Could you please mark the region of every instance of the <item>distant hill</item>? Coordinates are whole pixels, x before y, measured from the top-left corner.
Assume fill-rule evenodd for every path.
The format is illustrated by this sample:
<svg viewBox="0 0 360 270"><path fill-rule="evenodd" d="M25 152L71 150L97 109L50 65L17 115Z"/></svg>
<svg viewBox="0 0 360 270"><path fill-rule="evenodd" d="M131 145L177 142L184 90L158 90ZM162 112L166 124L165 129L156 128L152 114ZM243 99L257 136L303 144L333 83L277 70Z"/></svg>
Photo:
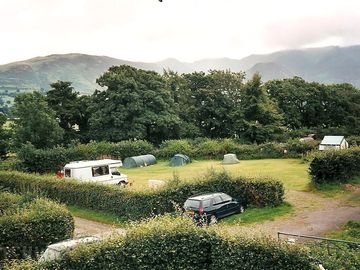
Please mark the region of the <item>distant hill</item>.
<svg viewBox="0 0 360 270"><path fill-rule="evenodd" d="M111 66L125 64L140 68L160 72L164 69L169 69L183 73L187 73L195 71L207 71L211 69L229 69L233 71L245 71L249 77L256 72L262 74L263 80L280 79L296 76L300 76L308 81L315 81L323 83L350 83L360 88L360 45L348 47L328 47L299 50L290 50L261 55L251 55L240 60L227 58L205 59L189 63L182 62L171 58L156 63L133 62L109 57L80 54L61 54L38 57L23 61L0 65L0 94L15 92L20 92L43 89L48 91L50 83L58 80L71 81L76 90L82 93L92 93L98 86L95 81L102 74Z"/></svg>

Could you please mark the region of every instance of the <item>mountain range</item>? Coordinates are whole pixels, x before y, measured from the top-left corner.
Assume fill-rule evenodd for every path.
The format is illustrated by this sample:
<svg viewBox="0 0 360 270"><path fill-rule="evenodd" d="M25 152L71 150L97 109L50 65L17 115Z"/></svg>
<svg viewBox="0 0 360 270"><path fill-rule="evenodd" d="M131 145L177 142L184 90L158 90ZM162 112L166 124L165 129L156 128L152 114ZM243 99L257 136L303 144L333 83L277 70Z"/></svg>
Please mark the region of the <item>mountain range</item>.
<svg viewBox="0 0 360 270"><path fill-rule="evenodd" d="M172 58L153 63L139 62L134 62L108 57L74 53L70 54L56 54L43 57L37 57L27 60L0 65L0 94L4 94L44 89L45 91L49 89L49 84L58 80L71 81L75 89L81 93L88 94L99 88L95 80L111 66L125 64L138 68L160 72L164 69L170 69L182 73L189 73L195 71L207 71L211 69L229 69L235 72L245 71L248 79L256 72L260 73L264 81L276 79L290 78L296 76L301 77L308 81L314 81L322 83L350 83L360 89L360 45L347 47L339 47L335 46L297 50L288 50L259 55L253 55L240 59L221 58L200 60L191 63L178 61Z"/></svg>

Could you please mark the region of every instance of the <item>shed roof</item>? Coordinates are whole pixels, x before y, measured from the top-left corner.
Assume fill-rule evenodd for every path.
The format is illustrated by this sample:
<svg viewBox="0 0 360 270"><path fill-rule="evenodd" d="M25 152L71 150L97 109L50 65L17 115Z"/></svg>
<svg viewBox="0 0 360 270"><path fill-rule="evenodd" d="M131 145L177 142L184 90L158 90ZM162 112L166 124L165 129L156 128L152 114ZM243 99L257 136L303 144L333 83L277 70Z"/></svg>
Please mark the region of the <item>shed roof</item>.
<svg viewBox="0 0 360 270"><path fill-rule="evenodd" d="M344 136L324 136L323 141L322 139L321 145L340 145L344 139Z"/></svg>

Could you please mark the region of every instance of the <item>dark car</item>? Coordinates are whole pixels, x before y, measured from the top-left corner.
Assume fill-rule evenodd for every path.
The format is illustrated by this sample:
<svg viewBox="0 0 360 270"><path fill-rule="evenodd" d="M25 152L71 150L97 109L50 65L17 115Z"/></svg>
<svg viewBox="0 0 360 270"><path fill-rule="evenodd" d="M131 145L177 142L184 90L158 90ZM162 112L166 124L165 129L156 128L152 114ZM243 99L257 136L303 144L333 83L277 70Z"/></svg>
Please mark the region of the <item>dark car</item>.
<svg viewBox="0 0 360 270"><path fill-rule="evenodd" d="M241 213L244 211L244 208L239 201L224 193L209 193L193 196L187 199L183 207L184 211L189 215L198 223L203 223L212 224L216 223L218 219L234 214Z"/></svg>

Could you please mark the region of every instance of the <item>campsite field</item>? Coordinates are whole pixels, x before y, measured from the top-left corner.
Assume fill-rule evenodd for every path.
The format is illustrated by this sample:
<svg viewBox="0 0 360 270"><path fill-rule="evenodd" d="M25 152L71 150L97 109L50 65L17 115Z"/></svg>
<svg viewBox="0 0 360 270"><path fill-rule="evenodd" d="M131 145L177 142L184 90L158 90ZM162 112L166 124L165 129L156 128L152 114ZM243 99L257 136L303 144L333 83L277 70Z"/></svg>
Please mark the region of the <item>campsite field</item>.
<svg viewBox="0 0 360 270"><path fill-rule="evenodd" d="M239 164L227 165L222 165L220 160L211 160L193 161L192 163L185 166L177 167L170 167L168 161L160 161L155 165L146 167L126 169L122 167L121 172L128 175L129 181L133 182L133 188L140 188L147 187L149 179L163 180L166 181L172 179L175 175L184 181L189 181L203 177L209 169L219 171L224 170L234 175L238 175L254 177L261 177L270 178L282 181L286 189L301 191L305 191L309 189L309 185L308 164L298 159L265 159L261 160L242 160Z"/></svg>

